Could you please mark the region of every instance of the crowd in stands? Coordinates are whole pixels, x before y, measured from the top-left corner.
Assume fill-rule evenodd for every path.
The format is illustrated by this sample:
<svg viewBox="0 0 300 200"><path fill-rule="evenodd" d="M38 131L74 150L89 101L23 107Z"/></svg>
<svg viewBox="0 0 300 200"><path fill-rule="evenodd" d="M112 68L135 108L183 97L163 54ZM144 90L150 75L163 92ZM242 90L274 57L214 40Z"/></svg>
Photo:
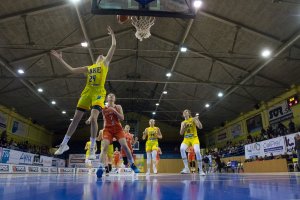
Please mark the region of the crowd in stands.
<svg viewBox="0 0 300 200"><path fill-rule="evenodd" d="M222 157L228 157L244 155L244 147L245 145L270 139L294 133L296 132L296 128L294 123L291 119L288 125L288 128L284 126L281 122L276 125L271 126L271 124L266 130L262 127L260 135L256 136L253 136L249 133L246 140L242 140L236 143L231 142L233 141L227 141L226 146L217 150L210 150L209 154L210 153L217 153Z"/></svg>
<svg viewBox="0 0 300 200"><path fill-rule="evenodd" d="M50 148L47 146L40 146L31 144L27 141L18 142L14 141L11 137L10 140L7 135L6 131L3 131L0 137L0 147L26 152L36 154L49 156L50 154Z"/></svg>

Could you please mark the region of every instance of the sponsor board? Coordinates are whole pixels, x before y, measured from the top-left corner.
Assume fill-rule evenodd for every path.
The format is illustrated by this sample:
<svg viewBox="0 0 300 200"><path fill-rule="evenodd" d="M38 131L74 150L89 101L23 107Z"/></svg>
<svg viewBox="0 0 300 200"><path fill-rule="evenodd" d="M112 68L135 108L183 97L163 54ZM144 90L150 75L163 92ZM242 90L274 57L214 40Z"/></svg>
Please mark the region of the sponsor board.
<svg viewBox="0 0 300 200"><path fill-rule="evenodd" d="M295 134L290 134L288 135L275 138L259 142L246 145L245 146L245 158L248 159L252 158L256 156L260 157L260 156L264 157L265 155L270 156L271 152L274 156L279 155L284 155L285 153L290 154L294 151L295 145L295 140L294 138L297 133L293 133Z"/></svg>
<svg viewBox="0 0 300 200"><path fill-rule="evenodd" d="M43 173L49 173L50 171L48 167L40 167L40 172Z"/></svg>
<svg viewBox="0 0 300 200"><path fill-rule="evenodd" d="M50 173L58 173L58 169L55 167L51 167L50 169Z"/></svg>
<svg viewBox="0 0 300 200"><path fill-rule="evenodd" d="M292 154L295 149L295 137L297 133L293 133L295 134L286 135L285 138L286 151L288 154Z"/></svg>
<svg viewBox="0 0 300 200"><path fill-rule="evenodd" d="M88 174L90 171L90 169L86 168L77 168L76 173L79 174Z"/></svg>
<svg viewBox="0 0 300 200"><path fill-rule="evenodd" d="M26 173L27 172L26 167L27 166L13 165L12 166L12 172L15 173Z"/></svg>
<svg viewBox="0 0 300 200"><path fill-rule="evenodd" d="M39 167L35 166L28 166L28 172L31 173L39 173Z"/></svg>
<svg viewBox="0 0 300 200"><path fill-rule="evenodd" d="M29 153L23 152L9 149L3 148L2 159L2 163L15 164L26 164L30 165L33 164L34 156L36 155Z"/></svg>
<svg viewBox="0 0 300 200"><path fill-rule="evenodd" d="M0 164L0 173L9 173L13 170L11 170L11 166L8 164Z"/></svg>
<svg viewBox="0 0 300 200"><path fill-rule="evenodd" d="M268 157L271 153L275 156L277 155L281 155L285 154L286 150L285 144L284 137L278 137L273 139L267 140L260 142L263 148L263 156L267 155Z"/></svg>
<svg viewBox="0 0 300 200"><path fill-rule="evenodd" d="M254 143L246 145L245 146L245 157L246 159L255 158L257 156L261 156L263 153L263 149L260 143L261 142L256 142L258 143Z"/></svg>
<svg viewBox="0 0 300 200"><path fill-rule="evenodd" d="M75 173L75 169L73 168L59 168L58 171L58 173Z"/></svg>
<svg viewBox="0 0 300 200"><path fill-rule="evenodd" d="M283 101L283 102L274 106L268 110L269 118L270 125L271 124L275 124L285 120L293 118L293 113L289 106L288 105L286 101Z"/></svg>

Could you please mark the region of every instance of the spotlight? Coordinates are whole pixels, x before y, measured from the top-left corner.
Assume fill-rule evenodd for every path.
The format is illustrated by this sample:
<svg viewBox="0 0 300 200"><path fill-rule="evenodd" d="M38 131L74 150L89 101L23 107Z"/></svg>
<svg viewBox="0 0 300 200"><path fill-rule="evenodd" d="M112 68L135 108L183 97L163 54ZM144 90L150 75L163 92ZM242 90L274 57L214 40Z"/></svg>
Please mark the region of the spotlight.
<svg viewBox="0 0 300 200"><path fill-rule="evenodd" d="M261 54L262 57L267 58L271 56L271 51L268 49L266 49L262 51Z"/></svg>
<svg viewBox="0 0 300 200"><path fill-rule="evenodd" d="M51 104L54 105L56 104L56 101L53 100L52 102L51 100Z"/></svg>
<svg viewBox="0 0 300 200"><path fill-rule="evenodd" d="M43 90L42 88L38 88L37 90L40 94L41 92L42 94Z"/></svg>
<svg viewBox="0 0 300 200"><path fill-rule="evenodd" d="M163 94L167 94L168 92L167 91L163 91Z"/></svg>
<svg viewBox="0 0 300 200"><path fill-rule="evenodd" d="M66 114L66 110L65 112L63 109L62 114Z"/></svg>
<svg viewBox="0 0 300 200"><path fill-rule="evenodd" d="M180 50L182 52L187 52L187 48L185 47L181 47Z"/></svg>
<svg viewBox="0 0 300 200"><path fill-rule="evenodd" d="M223 97L224 94L221 92L219 92L218 95L218 97Z"/></svg>
<svg viewBox="0 0 300 200"><path fill-rule="evenodd" d="M85 48L88 47L88 43L87 42L83 42L82 41L81 46Z"/></svg>
<svg viewBox="0 0 300 200"><path fill-rule="evenodd" d="M195 0L193 4L196 9L198 9L202 6L203 2L199 0Z"/></svg>
<svg viewBox="0 0 300 200"><path fill-rule="evenodd" d="M23 69L18 69L18 73L20 74L24 74L25 73Z"/></svg>
<svg viewBox="0 0 300 200"><path fill-rule="evenodd" d="M205 103L205 107L208 108L210 107L210 104L207 103L206 105Z"/></svg>

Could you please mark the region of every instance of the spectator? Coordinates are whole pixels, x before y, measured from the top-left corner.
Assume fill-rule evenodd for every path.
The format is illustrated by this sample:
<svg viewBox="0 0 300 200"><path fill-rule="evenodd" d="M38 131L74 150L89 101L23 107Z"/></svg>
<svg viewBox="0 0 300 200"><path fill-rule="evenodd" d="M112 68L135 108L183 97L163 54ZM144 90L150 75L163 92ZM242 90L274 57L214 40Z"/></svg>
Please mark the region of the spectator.
<svg viewBox="0 0 300 200"><path fill-rule="evenodd" d="M300 135L298 134L296 134L295 139L295 150L297 151L298 165L298 172L300 169Z"/></svg>
<svg viewBox="0 0 300 200"><path fill-rule="evenodd" d="M253 138L249 132L247 138L250 143L253 143Z"/></svg>
<svg viewBox="0 0 300 200"><path fill-rule="evenodd" d="M291 119L288 126L289 126L289 133L295 133L296 131L295 124Z"/></svg>
<svg viewBox="0 0 300 200"><path fill-rule="evenodd" d="M221 169L223 168L220 156L219 157L218 153L215 153L215 154L214 158L217 165L217 169L219 172L220 173L221 173Z"/></svg>
<svg viewBox="0 0 300 200"><path fill-rule="evenodd" d="M5 147L7 147L7 134L5 130L4 130L1 135L0 140L0 146Z"/></svg>
<svg viewBox="0 0 300 200"><path fill-rule="evenodd" d="M207 173L209 172L209 159L207 154L203 159L204 167L204 172Z"/></svg>
<svg viewBox="0 0 300 200"><path fill-rule="evenodd" d="M268 139L267 131L263 128L261 130L261 138Z"/></svg>

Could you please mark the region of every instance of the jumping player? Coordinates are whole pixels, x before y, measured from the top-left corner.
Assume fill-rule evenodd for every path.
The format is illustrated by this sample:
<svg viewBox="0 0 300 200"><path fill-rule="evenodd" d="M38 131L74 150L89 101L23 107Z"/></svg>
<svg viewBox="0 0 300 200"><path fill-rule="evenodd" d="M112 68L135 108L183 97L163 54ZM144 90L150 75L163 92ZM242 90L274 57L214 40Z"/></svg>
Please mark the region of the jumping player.
<svg viewBox="0 0 300 200"><path fill-rule="evenodd" d="M127 124L124 128L125 137L127 144L127 145L129 148L132 155L133 155L133 149L132 147L135 141L134 142L133 135L129 132L130 130L130 126L128 125ZM121 154L123 159L123 163L125 167L128 167L128 161L125 150L122 147L121 150Z"/></svg>
<svg viewBox="0 0 300 200"><path fill-rule="evenodd" d="M186 151L188 147L193 147L196 155L197 163L198 161L199 174L201 175L205 175L202 168L202 157L200 151L200 144L199 139L197 133L197 128L202 129L203 128L202 124L199 120L198 116L197 116L193 118L191 115L191 111L187 109L183 111L183 117L186 119L181 123L180 134L180 135L184 135L184 139L181 145L180 150L184 165L184 169L180 172L183 174L187 174L191 172L190 171L188 167L188 161L186 155Z"/></svg>
<svg viewBox="0 0 300 200"><path fill-rule="evenodd" d="M188 155L188 161L190 164L190 166L192 173L195 173L196 169L195 156L195 152L193 147L192 146L187 149Z"/></svg>
<svg viewBox="0 0 300 200"><path fill-rule="evenodd" d="M55 155L60 155L69 149L68 142L75 131L79 123L85 112L91 108L91 135L90 140L91 142L89 159L95 159L95 155L94 146L96 142L96 138L98 130L98 126L97 122L98 116L101 110L104 106L104 102L106 94L105 86L106 78L108 71L109 67L108 67L113 55L116 48L116 41L114 33L112 29L108 26L108 34L111 35L112 40L112 44L110 48L106 57L100 55L97 59L95 64L89 66L74 68L65 62L60 51L60 54L52 49L51 54L59 60L69 72L74 73L82 73L87 74L87 79L86 86L81 94L81 96L78 102L74 117L61 144L59 148L55 153Z"/></svg>
<svg viewBox="0 0 300 200"><path fill-rule="evenodd" d="M92 142L88 141L85 146L86 154L86 156L85 163L88 168L91 168L92 166L92 161L88 159L90 154L90 149L91 149L90 147L91 143ZM96 152L97 150L97 146L95 143L94 151Z"/></svg>
<svg viewBox="0 0 300 200"><path fill-rule="evenodd" d="M147 136L146 146L147 160L147 175L151 174L150 173L151 157L152 155L152 161L153 171L156 175L157 174L156 161L157 152L158 148L158 138L160 139L163 137L159 128L154 126L155 125L155 121L154 119L150 119L149 122L150 127L146 128L143 134L142 138L145 140Z"/></svg>
<svg viewBox="0 0 300 200"><path fill-rule="evenodd" d="M105 168L106 170L107 175L112 169L112 161L114 152L113 145L114 144L110 144L108 147L106 159L105 158L106 162ZM103 130L101 130L100 129L99 134L97 138L97 141L101 141L101 152L103 149L102 150L103 144L102 145L103 138Z"/></svg>
<svg viewBox="0 0 300 200"><path fill-rule="evenodd" d="M121 146L124 150L128 159L130 166L135 173L139 173L139 169L135 166L133 158L129 148L126 141L124 132L120 122L120 120L124 120L124 116L123 111L121 105L116 105L115 102L116 98L114 94L111 93L107 95L107 104L102 110L103 117L104 121L103 140L102 145L102 150L100 156L100 165L97 171L97 178L101 178L104 171L105 161L105 156L107 152L109 144L111 144L113 140L113 138L116 138L119 142Z"/></svg>

